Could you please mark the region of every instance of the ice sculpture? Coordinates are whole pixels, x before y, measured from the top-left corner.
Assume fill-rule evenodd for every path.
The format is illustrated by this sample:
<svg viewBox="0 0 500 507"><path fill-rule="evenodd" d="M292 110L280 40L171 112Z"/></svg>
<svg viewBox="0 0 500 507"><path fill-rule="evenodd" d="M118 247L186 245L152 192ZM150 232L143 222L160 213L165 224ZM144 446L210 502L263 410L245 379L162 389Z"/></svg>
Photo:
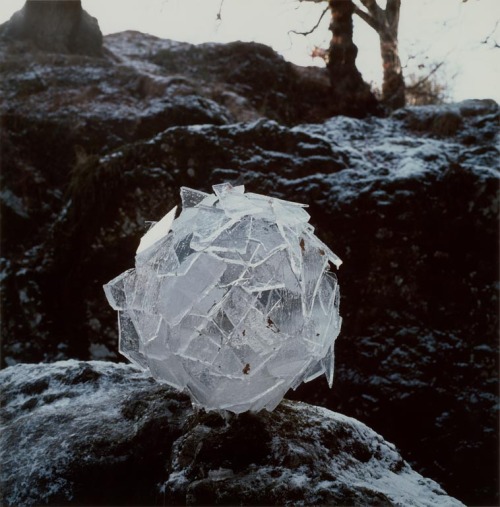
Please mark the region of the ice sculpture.
<svg viewBox="0 0 500 507"><path fill-rule="evenodd" d="M304 205L252 193L245 193L243 186L233 187L228 183L213 186L215 195L181 187L182 213L175 219L176 207L145 234L137 251L135 269L128 270L104 286L107 299L119 316L120 352L134 363L147 370L159 381L188 392L194 404L209 410L228 410L236 413L274 409L288 390L325 373L330 386L333 379L333 346L340 329L339 290L333 267L341 264L340 259L315 236Z"/></svg>

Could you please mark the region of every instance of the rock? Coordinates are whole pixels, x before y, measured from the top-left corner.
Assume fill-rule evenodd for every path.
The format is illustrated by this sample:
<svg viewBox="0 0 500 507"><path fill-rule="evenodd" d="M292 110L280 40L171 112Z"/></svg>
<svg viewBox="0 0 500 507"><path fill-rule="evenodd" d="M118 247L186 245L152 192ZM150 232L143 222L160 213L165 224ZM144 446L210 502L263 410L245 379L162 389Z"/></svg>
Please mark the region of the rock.
<svg viewBox="0 0 500 507"><path fill-rule="evenodd" d="M338 117L320 123L291 125L290 117L304 121L297 98L284 84L286 80L276 80L284 99L259 115L275 116L280 122L258 117L264 91L254 82L246 87L236 79L226 84L223 66L241 59L245 49L255 49L255 58L276 61L275 70L290 78L289 67L263 47L234 45L230 52L219 46L196 47L130 32L106 37L107 59L67 55L29 54L34 63L28 68L24 42L1 47L4 95L1 136L2 162L2 320L3 360L5 364L66 358L116 358L116 321L104 298L101 285L129 267L148 220L157 220L176 204L180 185L206 190L223 180L246 184L247 190L307 203L319 237L345 261L339 273L343 330L337 342L336 378L332 392L320 381L305 385L291 396L354 416L396 443L415 469L443 484L447 491L469 504L498 504L498 421L495 406L498 399L498 154L496 143L499 109L494 101L467 101L454 105L406 108L389 118L360 120ZM321 88L319 75L307 68L291 89ZM221 97L231 97L240 109L231 111ZM294 112L284 124L284 104ZM179 63L190 57L188 71ZM244 79L254 80L251 68ZM314 93L303 99L313 101Z"/></svg>
<svg viewBox="0 0 500 507"><path fill-rule="evenodd" d="M293 123L327 117L335 106L329 103L328 97L330 92L328 77L324 69L298 67L286 61L269 47L262 44L237 41L226 44L207 43L198 45L185 44L158 50L149 60L159 66L165 74L182 74L203 84L203 88L216 100L225 103L237 120L252 120L263 116L286 123ZM228 100L228 92L230 97L239 96L254 113L251 117L241 118L239 109Z"/></svg>
<svg viewBox="0 0 500 507"><path fill-rule="evenodd" d="M485 117L491 116L492 119L498 117L498 106L495 101L488 99L483 100L467 100L457 104L449 104L438 107L432 106L421 106L417 107L400 109L393 113L393 117L404 122L405 126L412 130L422 132L426 132L438 137L451 137L456 136L463 142L467 144L472 144L478 141L470 132L470 126L474 127L474 122L464 122L462 118L475 117L480 117L483 122ZM490 140L494 138L497 132L492 122L487 130L482 129L482 135ZM469 130L469 132L463 132L463 130Z"/></svg>
<svg viewBox="0 0 500 507"><path fill-rule="evenodd" d="M39 49L56 53L69 53L96 56L102 55L102 35L97 20L82 9L81 0L46 0L42 2L38 0L27 0L23 8L14 14L9 21L0 26L0 35L14 39L29 40Z"/></svg>
<svg viewBox="0 0 500 507"><path fill-rule="evenodd" d="M52 504L79 505L205 505L209 504L272 505L373 505L458 506L463 504L447 495L438 484L417 474L401 457L394 446L359 421L324 409L297 402L284 402L273 412L224 417L216 413L194 412L187 397L170 388L159 385L131 366L101 362L79 362L70 360L47 365L16 365L0 372L2 391L1 476L3 500L5 506Z"/></svg>

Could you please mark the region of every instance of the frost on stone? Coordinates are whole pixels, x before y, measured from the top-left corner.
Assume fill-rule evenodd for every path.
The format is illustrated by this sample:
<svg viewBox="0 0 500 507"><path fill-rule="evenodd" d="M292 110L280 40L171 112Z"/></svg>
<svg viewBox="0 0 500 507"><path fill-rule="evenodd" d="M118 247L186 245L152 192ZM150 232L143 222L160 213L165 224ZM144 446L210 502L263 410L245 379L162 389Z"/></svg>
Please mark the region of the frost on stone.
<svg viewBox="0 0 500 507"><path fill-rule="evenodd" d="M119 316L120 351L132 362L149 371L157 380L188 392L195 404L210 410L228 410L236 413L274 409L288 390L324 374L331 386L333 378L333 346L340 329L338 284L332 269L341 265L340 259L315 236L304 205L243 191L245 187L222 184L213 186L214 195L186 188L181 188L182 212L175 220L176 207L145 234L137 251L135 269L128 270L104 286L107 299Z"/></svg>

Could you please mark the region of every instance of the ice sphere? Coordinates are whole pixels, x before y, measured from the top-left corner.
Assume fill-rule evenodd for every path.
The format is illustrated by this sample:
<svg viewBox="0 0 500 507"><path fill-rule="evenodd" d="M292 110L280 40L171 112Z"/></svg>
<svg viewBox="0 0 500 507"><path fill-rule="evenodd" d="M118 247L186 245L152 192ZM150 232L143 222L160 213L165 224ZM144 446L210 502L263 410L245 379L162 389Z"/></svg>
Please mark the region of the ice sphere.
<svg viewBox="0 0 500 507"><path fill-rule="evenodd" d="M213 187L214 193L210 194L187 188L181 188L182 213L175 219L176 207L149 230L141 240L136 256L135 269L129 269L103 287L110 305L119 313L120 352L159 381L187 391L195 405L211 410L227 410L235 413L274 409L288 390L324 374L330 386L333 379L334 343L340 331L339 288L333 269L341 264L340 259L315 236L304 205L244 191L244 187L224 183Z"/></svg>

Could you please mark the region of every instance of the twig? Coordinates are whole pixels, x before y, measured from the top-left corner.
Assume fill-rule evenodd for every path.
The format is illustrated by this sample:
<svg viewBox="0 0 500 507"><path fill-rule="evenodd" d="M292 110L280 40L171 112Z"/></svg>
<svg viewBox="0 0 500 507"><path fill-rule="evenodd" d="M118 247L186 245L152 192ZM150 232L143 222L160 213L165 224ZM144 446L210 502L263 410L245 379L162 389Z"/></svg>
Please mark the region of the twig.
<svg viewBox="0 0 500 507"><path fill-rule="evenodd" d="M220 21L222 20L221 15L224 2L224 0L221 0L218 12L216 16L216 21Z"/></svg>
<svg viewBox="0 0 500 507"><path fill-rule="evenodd" d="M493 36L495 33L500 23L500 19L496 21L495 25L491 31L481 42L481 44L490 44L490 39L493 44L492 48L500 48L499 44Z"/></svg>
<svg viewBox="0 0 500 507"><path fill-rule="evenodd" d="M289 29L288 34L292 33L305 36L309 35L315 31L319 26L322 20L325 15L329 10L329 7L326 7L319 18L315 26L310 30L305 32L301 32L294 30L290 30Z"/></svg>
<svg viewBox="0 0 500 507"><path fill-rule="evenodd" d="M442 61L436 65L428 74L418 81L412 85L405 88L408 90L414 90L416 89L428 80L440 67L444 65L445 61Z"/></svg>

